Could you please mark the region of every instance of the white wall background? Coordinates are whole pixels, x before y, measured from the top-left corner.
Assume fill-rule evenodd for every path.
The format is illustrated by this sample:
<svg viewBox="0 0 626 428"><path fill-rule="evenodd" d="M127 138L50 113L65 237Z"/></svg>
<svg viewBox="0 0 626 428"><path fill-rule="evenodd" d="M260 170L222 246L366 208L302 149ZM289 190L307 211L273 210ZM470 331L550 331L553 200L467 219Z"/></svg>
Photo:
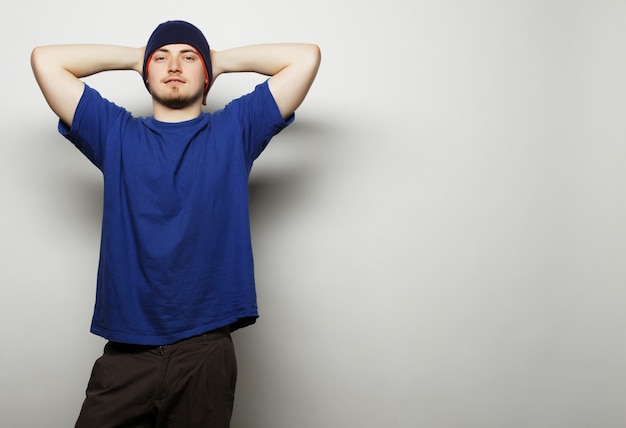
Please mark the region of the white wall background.
<svg viewBox="0 0 626 428"><path fill-rule="evenodd" d="M30 50L39 43L108 43L142 46L155 25L167 19L188 19L202 28L215 49L260 42L302 41L319 43L324 54L319 76L294 125L279 135L257 164L251 183L254 239L261 318L257 325L235 334L241 372L233 428L457 427L462 428L609 428L626 426L626 96L626 3L618 0L338 1L109 1L102 3L66 0L47 2L23 0L1 13L2 61L0 172L0 427L72 427L90 371L105 342L89 333L99 241L101 182L99 172L56 132L56 121L39 92L29 67ZM115 72L89 79L104 95L142 116L150 112L149 96L135 73ZM259 78L253 75L221 76L212 91L211 109L249 90Z"/></svg>

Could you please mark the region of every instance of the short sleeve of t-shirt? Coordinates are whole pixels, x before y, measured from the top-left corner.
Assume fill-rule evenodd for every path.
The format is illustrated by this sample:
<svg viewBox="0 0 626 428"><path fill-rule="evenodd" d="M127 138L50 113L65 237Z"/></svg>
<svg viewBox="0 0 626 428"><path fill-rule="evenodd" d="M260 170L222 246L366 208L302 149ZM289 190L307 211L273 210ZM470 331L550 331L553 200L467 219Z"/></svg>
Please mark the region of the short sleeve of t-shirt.
<svg viewBox="0 0 626 428"><path fill-rule="evenodd" d="M95 90L86 85L76 110L71 128L59 120L58 131L68 139L93 163L102 170L104 159L104 146L111 129L119 129L124 122L132 119L132 115L124 109L105 99Z"/></svg>
<svg viewBox="0 0 626 428"><path fill-rule="evenodd" d="M234 116L241 127L242 142L250 165L266 147L272 137L294 121L295 116L291 115L287 120L283 119L269 88L267 81L256 86L255 91L231 102L222 110L216 112L213 116L213 121L220 121L223 115L228 116Z"/></svg>

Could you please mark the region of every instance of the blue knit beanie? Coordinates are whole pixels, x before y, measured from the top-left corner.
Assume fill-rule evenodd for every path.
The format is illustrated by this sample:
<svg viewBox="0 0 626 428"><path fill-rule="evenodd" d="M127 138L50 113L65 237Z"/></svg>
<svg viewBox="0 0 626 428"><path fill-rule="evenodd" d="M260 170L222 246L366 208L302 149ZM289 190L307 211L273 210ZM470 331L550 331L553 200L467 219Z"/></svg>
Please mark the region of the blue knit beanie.
<svg viewBox="0 0 626 428"><path fill-rule="evenodd" d="M208 93L208 90L213 78L212 73L212 66L210 56L210 47L203 33L195 26L187 22L178 20L161 23L153 32L150 37L146 46L143 64L143 75L144 83L148 89L147 80L148 63L154 51L164 46L170 44L188 44L194 47L203 59L208 81L204 94Z"/></svg>

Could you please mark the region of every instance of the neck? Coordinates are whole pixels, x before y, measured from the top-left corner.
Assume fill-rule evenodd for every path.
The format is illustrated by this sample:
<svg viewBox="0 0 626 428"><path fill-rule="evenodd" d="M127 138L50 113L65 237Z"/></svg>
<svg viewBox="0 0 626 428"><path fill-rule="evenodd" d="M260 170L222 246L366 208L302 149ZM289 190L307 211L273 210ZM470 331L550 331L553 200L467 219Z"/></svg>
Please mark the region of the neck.
<svg viewBox="0 0 626 428"><path fill-rule="evenodd" d="M153 115L156 120L163 122L181 122L194 119L200 115L202 111L200 103L195 103L187 107L178 109L173 109L165 106L153 100Z"/></svg>

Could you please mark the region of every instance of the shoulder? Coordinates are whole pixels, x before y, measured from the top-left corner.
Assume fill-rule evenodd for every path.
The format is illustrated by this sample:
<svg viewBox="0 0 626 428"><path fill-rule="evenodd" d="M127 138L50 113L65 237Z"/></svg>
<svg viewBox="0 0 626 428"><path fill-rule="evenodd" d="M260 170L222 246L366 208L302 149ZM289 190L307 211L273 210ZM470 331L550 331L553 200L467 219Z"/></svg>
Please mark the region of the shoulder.
<svg viewBox="0 0 626 428"><path fill-rule="evenodd" d="M96 136L103 136L108 134L124 124L135 122L134 118L130 112L103 97L98 91L85 84L84 89L77 106L71 126L67 126L63 121L59 121L59 131L66 137L73 141L77 139L86 140L96 140Z"/></svg>
<svg viewBox="0 0 626 428"><path fill-rule="evenodd" d="M125 108L104 97L99 91L85 84L84 92L79 102L79 107L81 103L88 107L92 105L100 105L113 110L117 110L126 112Z"/></svg>
<svg viewBox="0 0 626 428"><path fill-rule="evenodd" d="M255 86L254 90L232 101L226 105L222 111L215 112L218 116L222 113L231 113L241 120L250 121L259 121L263 123L286 126L294 120L293 116L285 120L281 114L278 106L269 88L268 79Z"/></svg>

